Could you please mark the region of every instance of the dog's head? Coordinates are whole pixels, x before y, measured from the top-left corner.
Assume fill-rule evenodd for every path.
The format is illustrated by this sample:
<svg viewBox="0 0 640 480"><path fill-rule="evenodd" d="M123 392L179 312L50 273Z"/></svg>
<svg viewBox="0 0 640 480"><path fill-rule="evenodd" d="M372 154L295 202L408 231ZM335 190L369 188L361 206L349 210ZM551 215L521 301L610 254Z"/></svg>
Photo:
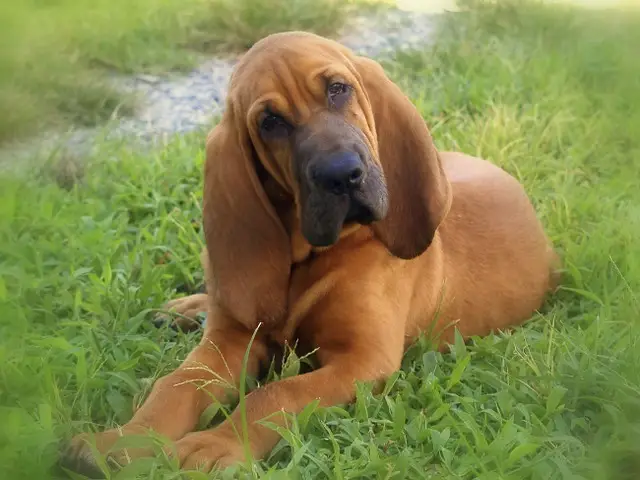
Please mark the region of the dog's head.
<svg viewBox="0 0 640 480"><path fill-rule="evenodd" d="M269 36L257 43L240 61L231 78L225 114L208 138L205 177L204 218L206 241L220 299L236 318L244 322L268 321L284 314L291 261L290 240L263 185L266 177L294 202L303 236L313 247L325 247L336 243L347 225L369 225L391 254L404 259L414 258L426 250L450 205L450 188L425 123L416 109L376 62L356 55L336 42L309 33L289 32Z"/></svg>

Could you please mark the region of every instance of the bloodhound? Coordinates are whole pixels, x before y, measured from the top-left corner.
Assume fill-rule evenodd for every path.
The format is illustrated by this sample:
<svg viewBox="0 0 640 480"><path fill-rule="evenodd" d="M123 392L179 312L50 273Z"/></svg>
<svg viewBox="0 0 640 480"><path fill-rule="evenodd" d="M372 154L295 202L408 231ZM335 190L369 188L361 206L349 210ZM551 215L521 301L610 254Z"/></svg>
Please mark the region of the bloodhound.
<svg viewBox="0 0 640 480"><path fill-rule="evenodd" d="M318 369L264 385L247 395L245 405L248 444L254 460L265 457L279 440L279 435L258 421L270 415L269 422L283 422L280 410L295 414L317 398L324 407L353 400L356 381L381 381L399 368L405 348L427 331L443 350L453 339L455 327L466 338L516 326L532 316L556 283L557 257L521 184L506 172L484 160L459 153L438 152L420 113L374 60L360 57L338 43L309 33L290 32L271 35L258 42L241 58L232 75L225 114L207 138L204 177L203 219L206 247L201 258L207 277L207 293L174 300L168 306L186 316L209 312L202 340L175 371L157 381L146 401L125 426L96 435L97 449L106 453L119 436L152 430L171 439L182 467L224 467L244 459L240 408L216 428L193 433L200 416L210 403L228 393L223 384L238 385L247 348L247 373L254 376L271 357L270 346L296 342L305 350L317 349ZM64 457L67 466L90 473L97 469L83 435L74 438ZM115 451L116 459L132 454Z"/></svg>

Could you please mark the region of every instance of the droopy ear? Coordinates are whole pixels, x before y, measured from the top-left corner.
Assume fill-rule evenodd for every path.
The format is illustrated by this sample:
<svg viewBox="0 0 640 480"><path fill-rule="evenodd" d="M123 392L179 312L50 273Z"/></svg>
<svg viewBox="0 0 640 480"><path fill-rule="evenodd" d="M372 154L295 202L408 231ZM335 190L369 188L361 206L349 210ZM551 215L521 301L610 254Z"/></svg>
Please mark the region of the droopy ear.
<svg viewBox="0 0 640 480"><path fill-rule="evenodd" d="M402 259L411 259L423 253L429 246L439 225L448 212L451 202L451 188L443 169L440 159L424 120L414 106L397 85L388 78L379 63L364 57L357 57L355 63L365 90L366 101L370 104L376 131L380 159L387 184L389 209L384 219L372 225L377 236L387 247L392 254Z"/></svg>
<svg viewBox="0 0 640 480"><path fill-rule="evenodd" d="M212 130L207 139L203 205L203 220L206 243L214 285L210 292L215 298L216 304L237 321L254 330L259 321L267 324L278 320L286 312L291 259L289 238L258 178L254 162L253 150L244 121L229 105L221 122Z"/></svg>

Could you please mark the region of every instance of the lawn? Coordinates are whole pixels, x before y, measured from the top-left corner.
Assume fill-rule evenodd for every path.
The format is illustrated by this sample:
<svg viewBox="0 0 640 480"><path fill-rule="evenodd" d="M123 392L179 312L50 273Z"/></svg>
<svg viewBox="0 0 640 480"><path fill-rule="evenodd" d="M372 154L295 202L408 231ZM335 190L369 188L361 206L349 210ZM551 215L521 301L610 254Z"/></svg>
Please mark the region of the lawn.
<svg viewBox="0 0 640 480"><path fill-rule="evenodd" d="M429 123L439 149L457 149L490 159L518 177L525 185L565 265L563 284L541 313L514 333L457 343L443 356L420 341L406 354L401 371L389 380L382 395L373 395L367 385L360 386L355 404L304 412L269 458L251 467L255 478L316 478L587 479L640 479L640 234L640 190L638 182L640 143L640 64L635 53L640 42L640 15L630 12L585 12L510 1L499 6L475 2L443 26L434 49L400 53L385 62L386 69L404 87ZM0 177L0 467L0 477L10 480L68 478L54 468L59 444L78 432L124 423L149 390L152 380L176 367L200 336L152 326L152 312L179 290L197 287L202 281L198 256L203 241L200 226L203 135L177 137L166 149L143 154L123 145L101 144L76 182L60 182L55 163ZM152 461L136 461L114 478L180 478L176 464L160 456ZM292 357L285 374L295 373L300 361ZM209 478L193 472L184 478Z"/></svg>

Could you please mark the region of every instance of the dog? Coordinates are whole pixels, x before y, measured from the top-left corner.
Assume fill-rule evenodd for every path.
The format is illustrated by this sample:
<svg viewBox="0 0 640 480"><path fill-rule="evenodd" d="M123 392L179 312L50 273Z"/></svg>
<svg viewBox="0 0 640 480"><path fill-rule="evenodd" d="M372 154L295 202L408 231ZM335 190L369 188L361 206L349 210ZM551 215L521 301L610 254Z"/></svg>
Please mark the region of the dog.
<svg viewBox="0 0 640 480"><path fill-rule="evenodd" d="M305 352L316 348L317 369L258 387L246 396L244 410L250 459L265 458L281 437L258 421L266 417L273 423L284 425L283 411L294 415L316 399L322 407L348 403L355 397L355 381L380 382L399 369L405 349L427 331L440 351L453 341L456 328L465 339L519 326L537 312L556 285L559 260L521 183L491 162L461 153L437 151L423 118L398 86L388 78L379 62L357 55L337 42L306 32L285 32L264 37L241 58L232 75L224 115L207 137L204 173L203 224L206 247L201 257L208 292L174 300L167 306L188 317L207 311L202 340L175 371L159 379L144 403L124 427L99 433L95 438L98 450L106 453L120 436L155 431L174 442L174 452L183 468L221 468L245 461L240 408L217 427L194 433L199 417L214 399L222 400L238 386L246 351L246 372L255 376L271 357L272 345L298 344ZM87 474L99 472L86 444L87 433L74 437L63 459L69 467ZM127 451L127 456L149 455L149 451ZM117 451L109 454L121 461L125 456Z"/></svg>

